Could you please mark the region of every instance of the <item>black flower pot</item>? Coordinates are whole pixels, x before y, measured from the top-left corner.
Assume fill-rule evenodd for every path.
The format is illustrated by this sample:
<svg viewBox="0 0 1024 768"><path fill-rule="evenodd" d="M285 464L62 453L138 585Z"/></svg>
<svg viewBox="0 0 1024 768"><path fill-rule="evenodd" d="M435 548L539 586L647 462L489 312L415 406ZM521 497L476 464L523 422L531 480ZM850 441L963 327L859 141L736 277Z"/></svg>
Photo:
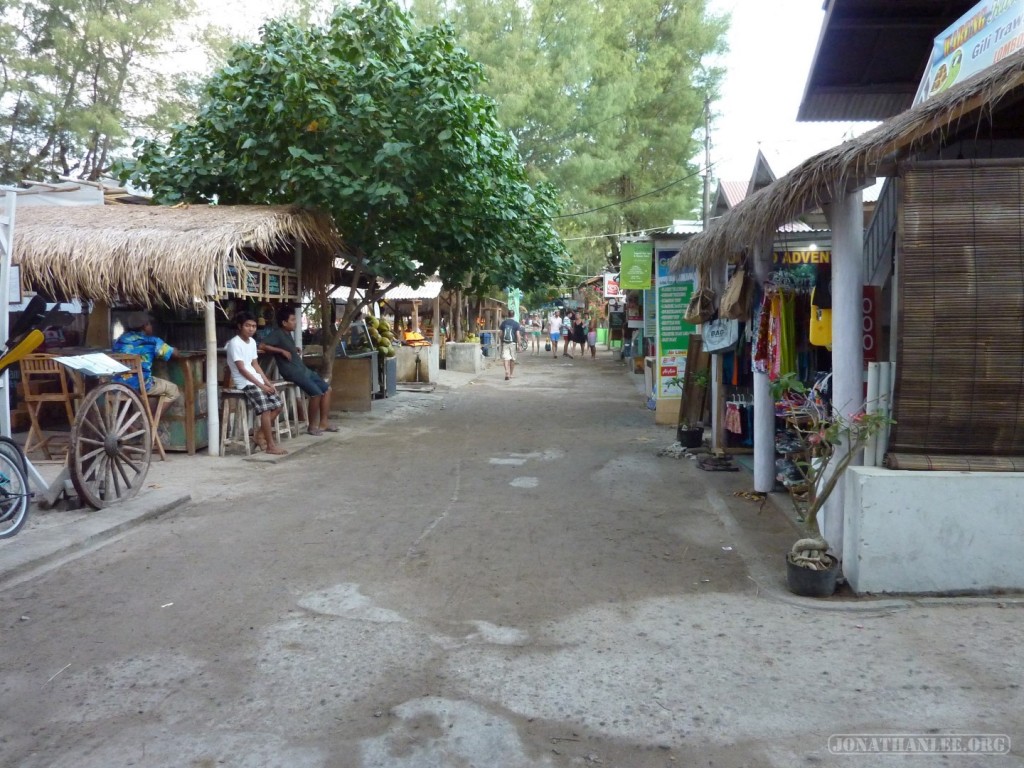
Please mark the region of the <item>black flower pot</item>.
<svg viewBox="0 0 1024 768"><path fill-rule="evenodd" d="M831 567L826 570L814 570L793 564L787 555L786 559L787 573L787 584L790 591L796 595L810 597L829 597L834 594L840 569L838 560L830 556Z"/></svg>
<svg viewBox="0 0 1024 768"><path fill-rule="evenodd" d="M695 448L700 447L703 441L703 428L690 428L682 426L677 426L677 441L685 448Z"/></svg>

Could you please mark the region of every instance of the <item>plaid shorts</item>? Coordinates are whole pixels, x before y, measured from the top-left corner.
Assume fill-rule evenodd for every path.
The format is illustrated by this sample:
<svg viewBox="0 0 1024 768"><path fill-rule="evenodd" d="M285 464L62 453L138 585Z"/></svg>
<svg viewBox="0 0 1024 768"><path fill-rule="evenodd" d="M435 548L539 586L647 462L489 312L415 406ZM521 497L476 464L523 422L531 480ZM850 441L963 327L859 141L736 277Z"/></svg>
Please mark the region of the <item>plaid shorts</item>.
<svg viewBox="0 0 1024 768"><path fill-rule="evenodd" d="M245 387L242 391L253 408L257 415L273 410L283 408L283 403L281 397L277 394L268 394L255 385L250 385Z"/></svg>

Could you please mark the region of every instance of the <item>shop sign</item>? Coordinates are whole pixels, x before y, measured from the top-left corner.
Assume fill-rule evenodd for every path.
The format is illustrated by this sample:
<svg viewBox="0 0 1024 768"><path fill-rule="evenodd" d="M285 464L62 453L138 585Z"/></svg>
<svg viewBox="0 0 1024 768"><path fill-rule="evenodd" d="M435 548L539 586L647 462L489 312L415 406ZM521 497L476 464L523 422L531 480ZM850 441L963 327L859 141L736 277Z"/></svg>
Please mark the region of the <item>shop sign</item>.
<svg viewBox="0 0 1024 768"><path fill-rule="evenodd" d="M642 328L644 323L643 310L640 300L642 294L638 292L628 293L625 304L625 311L627 327L632 328Z"/></svg>
<svg viewBox="0 0 1024 768"><path fill-rule="evenodd" d="M826 250L803 250L799 251L777 251L773 253L773 266L785 268L806 265L830 264L830 260L831 252Z"/></svg>
<svg viewBox="0 0 1024 768"><path fill-rule="evenodd" d="M917 105L999 62L1024 47L1024 0L982 0L934 39L931 55L913 103Z"/></svg>
<svg viewBox="0 0 1024 768"><path fill-rule="evenodd" d="M620 273L621 289L626 290L643 290L651 287L653 245L649 243L623 243L620 247L620 254L621 260Z"/></svg>
<svg viewBox="0 0 1024 768"><path fill-rule="evenodd" d="M686 308L693 293L696 275L692 269L672 274L668 268L671 261L677 254L679 250L659 250L656 255L658 268L657 295L657 348L659 379L657 390L660 397L678 397L682 394L678 386L667 382L678 374L666 376L664 370L685 371L685 362L690 334L696 332L696 326L685 322L684 317Z"/></svg>
<svg viewBox="0 0 1024 768"><path fill-rule="evenodd" d="M605 272L604 277L604 281L603 294L604 298L615 298L620 295L619 278L617 274Z"/></svg>

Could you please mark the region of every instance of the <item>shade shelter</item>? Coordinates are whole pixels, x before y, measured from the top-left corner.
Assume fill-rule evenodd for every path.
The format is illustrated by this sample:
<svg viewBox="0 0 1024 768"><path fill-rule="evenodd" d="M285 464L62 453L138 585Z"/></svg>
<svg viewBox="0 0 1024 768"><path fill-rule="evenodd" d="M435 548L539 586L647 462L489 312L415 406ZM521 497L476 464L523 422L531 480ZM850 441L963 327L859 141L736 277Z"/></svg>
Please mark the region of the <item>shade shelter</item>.
<svg viewBox="0 0 1024 768"><path fill-rule="evenodd" d="M772 234L779 225L813 208L824 207L833 229L832 276L833 403L851 408L864 401L862 289L872 281L891 290L893 326L889 357L896 367L893 416L897 422L885 452L887 467L927 466L938 471L923 479L912 472L852 471L846 494L855 493L860 526L883 488L900 505L887 519L889 540L935 542L937 554L956 550L966 541L1007 541L1005 522L993 522L1010 507L992 493L1019 492L1020 476L1011 474L1024 450L1024 415L1018 393L1024 374L1024 256L1024 129L1024 54L1018 52L858 137L808 159L768 187L748 197L683 246L672 269L724 265L743 251L751 257L758 277L763 276ZM934 581L901 585L906 590L1020 587L1024 580L1022 569L1002 568L978 577L957 571L961 562L939 555ZM755 374L755 486L768 491L773 481L773 409L766 374ZM879 176L891 179L867 234L862 225L861 190ZM857 551L867 529L850 527L851 510L846 507L846 527L858 537L844 548L844 560L856 570L873 557L882 569L883 551ZM843 542L843 498L837 497L825 516L830 542ZM949 510L951 527L974 525L956 544L937 535ZM891 528L911 519L924 498L936 500L919 518L927 528ZM1011 470L993 479L984 471ZM960 497L967 506L957 513ZM863 589L877 588L867 579ZM982 537L995 530L997 539Z"/></svg>
<svg viewBox="0 0 1024 768"><path fill-rule="evenodd" d="M216 313L218 301L234 296L267 296L298 300L304 286L329 284L336 258L343 254L343 243L329 215L294 207L248 206L143 206L109 205L74 208L35 207L19 210L13 232L14 262L20 265L24 284L53 297L71 297L103 303L130 302L149 307L202 307L205 313L207 394L210 405L209 453L217 456L217 366Z"/></svg>

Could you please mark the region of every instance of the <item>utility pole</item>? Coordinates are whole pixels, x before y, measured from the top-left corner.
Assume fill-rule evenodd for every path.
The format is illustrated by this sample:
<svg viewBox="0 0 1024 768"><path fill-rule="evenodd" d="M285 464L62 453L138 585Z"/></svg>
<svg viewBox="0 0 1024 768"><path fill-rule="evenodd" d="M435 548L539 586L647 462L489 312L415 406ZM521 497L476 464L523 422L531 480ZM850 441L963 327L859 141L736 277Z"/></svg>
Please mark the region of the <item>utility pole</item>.
<svg viewBox="0 0 1024 768"><path fill-rule="evenodd" d="M711 446L714 453L719 454L724 452L725 439L724 430L724 391L722 355L713 355L711 365L711 402L712 433ZM711 169L710 146L710 96L706 94L704 105L704 119L705 131L704 140L705 152L703 186L703 230L707 231L710 218L710 181ZM706 281L717 292L721 291L720 281L705 267L699 281Z"/></svg>
<svg viewBox="0 0 1024 768"><path fill-rule="evenodd" d="M704 125L705 129L704 142L705 153L703 181L703 214L702 218L703 230L707 230L709 224L710 214L710 179L711 169L710 146L710 96L706 94L704 104Z"/></svg>

